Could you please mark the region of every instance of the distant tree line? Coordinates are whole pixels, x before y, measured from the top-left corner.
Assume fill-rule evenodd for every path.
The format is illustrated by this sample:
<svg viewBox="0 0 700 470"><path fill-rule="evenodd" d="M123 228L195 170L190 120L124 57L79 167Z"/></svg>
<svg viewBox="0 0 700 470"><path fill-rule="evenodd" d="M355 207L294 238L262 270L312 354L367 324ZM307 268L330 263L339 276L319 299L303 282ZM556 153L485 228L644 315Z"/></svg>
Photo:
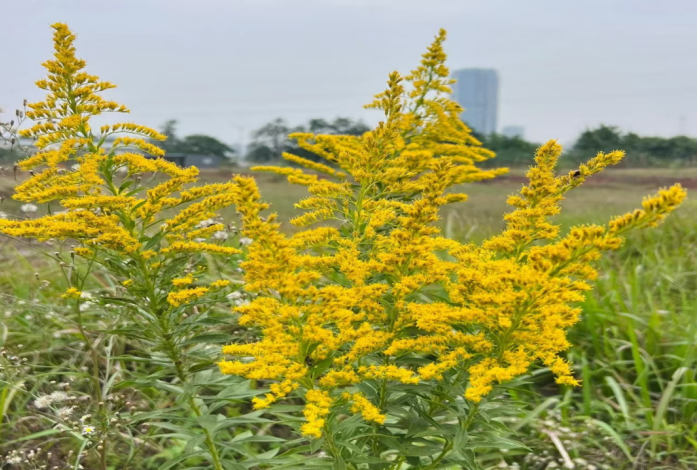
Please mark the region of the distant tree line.
<svg viewBox="0 0 700 470"><path fill-rule="evenodd" d="M643 137L633 133L624 133L614 126L602 125L596 128L585 130L577 139L571 148L567 149L562 158L562 165L574 166L593 157L599 152L609 152L613 150L625 150L626 157L619 166L639 167L695 166L697 161L697 139L685 136L677 136L669 138L657 137ZM533 153L540 144L527 141L519 137L510 137L498 134L484 136L474 135L483 142L485 147L495 151L497 158L485 163L486 166L526 166L531 164Z"/></svg>
<svg viewBox="0 0 700 470"><path fill-rule="evenodd" d="M626 150L627 156L620 165L629 167L670 166L695 166L697 159L697 139L685 136L678 136L669 138L657 137L643 137L633 133L624 133L614 126L601 125L597 128L584 131L562 157L562 165L574 166L593 157L598 151ZM313 119L305 126L290 127L283 119L276 119L253 132L253 141L248 147L244 159L256 163L275 163L280 161L282 152L288 152L314 160L319 157L300 148L293 139L289 139L288 135L293 132L306 132L332 134L361 135L370 129L364 123L346 118L338 118L331 122L320 119ZM496 153L496 158L483 163L487 167L504 166L521 167L531 165L534 153L541 143L531 142L517 136L511 137L496 133L485 136L473 133L486 147Z"/></svg>
<svg viewBox="0 0 700 470"><path fill-rule="evenodd" d="M278 118L266 124L252 133L252 141L241 155L232 148L215 137L201 134L194 134L181 137L177 134L177 120L168 120L161 128L161 132L168 136L166 142L155 142L169 153L217 155L234 161L244 159L252 163L280 163L282 152L288 152L316 161L319 157L299 147L294 139L289 139L289 134L296 132L306 132L318 134L361 135L371 129L361 121L341 117L330 121L323 119L311 119L306 125L290 126L285 120ZM615 126L602 125L596 128L585 130L562 157L562 164L570 166L575 166L593 156L600 151L606 152L619 149L625 150L627 155L620 166L636 167L695 166L697 161L697 139L685 136L665 137L647 137L632 133L624 133ZM504 166L517 167L530 166L535 149L541 144L529 141L517 136L511 137L496 133L484 136L474 132L475 136L489 149L496 153L497 157L482 164L487 167ZM22 159L23 155L0 145L0 166Z"/></svg>
<svg viewBox="0 0 700 470"><path fill-rule="evenodd" d="M626 151L626 156L621 165L636 167L679 165L686 166L695 166L697 162L697 138L682 136L677 136L669 138L657 137L646 137L633 133L624 133L614 126L601 125L597 128L584 131L578 138L573 147L567 154L567 159L578 161L589 158L599 151L607 152L620 149Z"/></svg>

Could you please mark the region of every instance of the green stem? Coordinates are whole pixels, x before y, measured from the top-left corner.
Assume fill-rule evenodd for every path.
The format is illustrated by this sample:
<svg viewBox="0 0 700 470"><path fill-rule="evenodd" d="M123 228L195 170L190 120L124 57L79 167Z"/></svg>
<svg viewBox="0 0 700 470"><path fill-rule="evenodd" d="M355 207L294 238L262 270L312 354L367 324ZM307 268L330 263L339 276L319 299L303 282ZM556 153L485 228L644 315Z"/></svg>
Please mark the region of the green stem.
<svg viewBox="0 0 700 470"><path fill-rule="evenodd" d="M139 263L142 270L143 277L147 284L149 296L150 309L152 313L158 320L160 328L159 331L168 356L175 368L176 375L183 387L183 390L187 397L186 402L191 410L198 418L204 415L196 402L196 393L189 390L187 375L184 370L181 359L176 346L172 339L172 336L167 319L163 316L163 311L158 304L155 290L155 286L148 274L148 270L143 259L139 259ZM214 470L223 470L220 457L217 450L212 433L207 429L202 427L205 438L205 444L210 454Z"/></svg>
<svg viewBox="0 0 700 470"><path fill-rule="evenodd" d="M177 349L173 343L169 333L165 328L163 332L164 339L169 357L174 364L177 378L183 386L183 390L187 397L186 401L190 409L198 418L204 415L196 402L196 395L188 390L188 385L187 375L184 370ZM212 433L207 429L202 427L205 438L205 444L211 457L214 470L223 470L220 457L217 450ZM161 326L167 327L161 320Z"/></svg>
<svg viewBox="0 0 700 470"><path fill-rule="evenodd" d="M446 441L442 451L432 462L429 466L423 470L430 470L435 468L449 453L452 449L454 445L454 441ZM467 432L475 416L478 409L478 404L474 404L471 409L465 421L460 424L461 428L463 432Z"/></svg>
<svg viewBox="0 0 700 470"><path fill-rule="evenodd" d="M74 308L77 315L77 324L79 332L90 354L92 365L93 397L97 402L101 419L106 420L107 412L107 406L104 399L99 369L100 357L89 336L83 325L83 317L80 308L80 299L75 299ZM100 451L100 470L107 470L107 443L104 438L102 441L102 447ZM82 292L86 280L91 271L92 262L90 262L86 273L82 278L78 275L76 276L78 280L78 289Z"/></svg>

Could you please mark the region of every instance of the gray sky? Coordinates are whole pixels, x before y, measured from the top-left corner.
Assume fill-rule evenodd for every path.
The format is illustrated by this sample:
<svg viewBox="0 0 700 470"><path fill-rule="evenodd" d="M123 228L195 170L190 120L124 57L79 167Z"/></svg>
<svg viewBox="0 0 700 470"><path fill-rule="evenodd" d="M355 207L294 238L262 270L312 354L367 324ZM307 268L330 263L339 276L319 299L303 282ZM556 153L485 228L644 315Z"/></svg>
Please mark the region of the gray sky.
<svg viewBox="0 0 700 470"><path fill-rule="evenodd" d="M51 56L51 22L66 22L78 35L78 56L88 60L87 71L119 85L107 95L132 109L130 120L157 127L170 117L180 120L180 134L207 133L232 143L277 116L297 125L311 118L347 116L375 123L381 115L361 108L383 87L389 71L409 72L441 26L448 30L448 65L452 68L485 67L498 69L501 82L499 125L523 125L528 139L539 141L554 138L570 143L581 130L606 122L645 135L697 135L696 4L694 0L478 0L125 0L106 2L90 0L26 0L3 2L0 21L3 43L3 58L0 79L0 106L11 112L26 97L32 102L43 95L32 83L44 75L40 63Z"/></svg>

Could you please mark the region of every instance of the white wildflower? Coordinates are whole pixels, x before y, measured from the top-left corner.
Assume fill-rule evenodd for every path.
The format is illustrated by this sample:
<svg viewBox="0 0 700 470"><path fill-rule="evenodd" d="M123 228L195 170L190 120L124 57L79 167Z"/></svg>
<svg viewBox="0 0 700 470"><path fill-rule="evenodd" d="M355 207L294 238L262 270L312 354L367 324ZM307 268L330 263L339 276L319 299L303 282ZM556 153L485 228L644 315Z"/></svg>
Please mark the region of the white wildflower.
<svg viewBox="0 0 700 470"><path fill-rule="evenodd" d="M253 240L251 238L245 237L241 237L239 241L240 245L247 246L251 244L252 244Z"/></svg>
<svg viewBox="0 0 700 470"><path fill-rule="evenodd" d="M81 434L84 435L89 435L94 433L95 431L95 427L90 425L85 425L82 427L82 431Z"/></svg>
<svg viewBox="0 0 700 470"><path fill-rule="evenodd" d="M43 409L47 408L51 405L53 401L51 396L49 395L43 395L45 396L41 396L34 401L34 406L38 409Z"/></svg>
<svg viewBox="0 0 700 470"><path fill-rule="evenodd" d="M69 395L66 393L62 391L53 391L49 396L54 403L61 403L66 401L69 399Z"/></svg>
<svg viewBox="0 0 700 470"><path fill-rule="evenodd" d="M39 209L38 208L35 204L30 203L24 204L20 207L20 210L24 213L31 213L35 212Z"/></svg>
<svg viewBox="0 0 700 470"><path fill-rule="evenodd" d="M211 238L215 240L224 240L228 239L229 235L226 231L217 231L212 234Z"/></svg>
<svg viewBox="0 0 700 470"><path fill-rule="evenodd" d="M21 464L23 460L22 455L15 450L14 450L7 456L6 461L6 463L13 465L17 465Z"/></svg>
<svg viewBox="0 0 700 470"><path fill-rule="evenodd" d="M65 407L61 408L56 411L57 418L58 417L63 420L67 420L70 418L74 411L74 407L70 406L72 407Z"/></svg>
<svg viewBox="0 0 700 470"><path fill-rule="evenodd" d="M196 225L196 228L205 228L211 225L213 225L217 223L212 219L207 219L200 222Z"/></svg>
<svg viewBox="0 0 700 470"><path fill-rule="evenodd" d="M235 291L233 292L232 292L226 296L229 299L235 300L240 299L244 296L243 295L240 291Z"/></svg>

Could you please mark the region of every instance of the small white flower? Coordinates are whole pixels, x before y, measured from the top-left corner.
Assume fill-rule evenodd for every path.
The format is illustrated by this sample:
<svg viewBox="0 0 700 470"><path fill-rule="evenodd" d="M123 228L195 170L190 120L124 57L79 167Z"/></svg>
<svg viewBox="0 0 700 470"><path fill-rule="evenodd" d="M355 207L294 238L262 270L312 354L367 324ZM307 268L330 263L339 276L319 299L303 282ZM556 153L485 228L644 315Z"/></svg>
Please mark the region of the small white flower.
<svg viewBox="0 0 700 470"><path fill-rule="evenodd" d="M12 465L16 465L21 464L23 459L21 455L16 451L12 451L12 453L7 457L6 462Z"/></svg>
<svg viewBox="0 0 700 470"><path fill-rule="evenodd" d="M38 409L43 409L47 408L51 405L53 401L50 395L43 395L45 396L41 396L34 401L34 406Z"/></svg>
<svg viewBox="0 0 700 470"><path fill-rule="evenodd" d="M80 164L75 164L71 166L71 170L76 171L80 168Z"/></svg>
<svg viewBox="0 0 700 470"><path fill-rule="evenodd" d="M89 435L94 433L95 431L95 430L94 426L88 425L84 425L82 428L82 430L81 434L84 435Z"/></svg>
<svg viewBox="0 0 700 470"><path fill-rule="evenodd" d="M6 219L7 217L8 219L8 215L5 212L1 211L0 212L0 218Z"/></svg>
<svg viewBox="0 0 700 470"><path fill-rule="evenodd" d="M88 292L82 292L80 296L80 297L85 299L89 299L93 298L92 294Z"/></svg>
<svg viewBox="0 0 700 470"><path fill-rule="evenodd" d="M66 401L69 399L69 395L66 393L62 391L53 391L49 396L54 403L61 403Z"/></svg>
<svg viewBox="0 0 700 470"><path fill-rule="evenodd" d="M74 411L74 407L63 407L56 411L56 414L60 419L67 420L70 418Z"/></svg>
<svg viewBox="0 0 700 470"><path fill-rule="evenodd" d="M241 237L239 241L240 245L248 246L248 245L252 244L253 240L251 238L245 237Z"/></svg>
<svg viewBox="0 0 700 470"><path fill-rule="evenodd" d="M193 241L196 243L202 243L206 241L206 239L202 238L195 238Z"/></svg>
<svg viewBox="0 0 700 470"><path fill-rule="evenodd" d="M234 291L227 295L226 297L233 300L241 299L243 295L242 294L242 293L238 291Z"/></svg>
<svg viewBox="0 0 700 470"><path fill-rule="evenodd" d="M196 228L205 228L211 225L213 225L217 223L212 219L207 219L200 222L196 225Z"/></svg>
<svg viewBox="0 0 700 470"><path fill-rule="evenodd" d="M229 235L226 231L218 231L214 233L213 233L211 237L212 239L217 240L224 240L228 239Z"/></svg>
<svg viewBox="0 0 700 470"><path fill-rule="evenodd" d="M20 208L20 210L24 213L31 213L35 212L39 209L38 208L35 204L27 203L28 204L23 204Z"/></svg>

